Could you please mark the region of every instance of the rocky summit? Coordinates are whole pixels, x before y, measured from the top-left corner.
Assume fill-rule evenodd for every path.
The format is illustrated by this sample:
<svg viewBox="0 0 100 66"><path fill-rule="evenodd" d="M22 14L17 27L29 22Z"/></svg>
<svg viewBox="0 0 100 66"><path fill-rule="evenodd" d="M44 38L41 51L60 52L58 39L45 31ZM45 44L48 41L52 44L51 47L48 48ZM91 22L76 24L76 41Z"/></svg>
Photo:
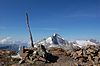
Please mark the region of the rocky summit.
<svg viewBox="0 0 100 66"><path fill-rule="evenodd" d="M26 61L20 64L19 65L19 61L22 59L18 58L13 58L9 55L12 54L16 54L10 51L0 51L0 57L1 55L3 58L1 59L1 58L0 59L2 62L0 61L0 65L1 66L100 66L100 46L98 45L99 46L92 45L88 45L84 47L81 47L83 48L78 47L72 50L64 50L63 48L51 47L47 49L48 53L47 51L48 55L47 54L48 58L45 58L49 60L49 62L46 62L42 60L36 60L35 63L27 62ZM2 59L8 57L10 59L6 61L6 59L3 60L2 60ZM5 54L8 56L4 57L3 56L3 54Z"/></svg>

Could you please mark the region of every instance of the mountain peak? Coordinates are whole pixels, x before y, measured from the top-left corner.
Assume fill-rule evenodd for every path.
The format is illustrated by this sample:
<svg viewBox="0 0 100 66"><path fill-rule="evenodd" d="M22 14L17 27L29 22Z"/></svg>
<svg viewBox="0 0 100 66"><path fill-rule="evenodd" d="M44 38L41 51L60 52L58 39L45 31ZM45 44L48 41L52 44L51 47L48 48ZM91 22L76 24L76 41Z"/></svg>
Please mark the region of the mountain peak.
<svg viewBox="0 0 100 66"><path fill-rule="evenodd" d="M54 33L53 36L55 36L60 35L58 33Z"/></svg>
<svg viewBox="0 0 100 66"><path fill-rule="evenodd" d="M38 42L37 44L40 44L47 45L47 44L51 46L52 45L60 45L65 44L66 41L57 33L54 33L54 34L44 40Z"/></svg>
<svg viewBox="0 0 100 66"><path fill-rule="evenodd" d="M64 39L57 33L54 33L52 36L53 37Z"/></svg>

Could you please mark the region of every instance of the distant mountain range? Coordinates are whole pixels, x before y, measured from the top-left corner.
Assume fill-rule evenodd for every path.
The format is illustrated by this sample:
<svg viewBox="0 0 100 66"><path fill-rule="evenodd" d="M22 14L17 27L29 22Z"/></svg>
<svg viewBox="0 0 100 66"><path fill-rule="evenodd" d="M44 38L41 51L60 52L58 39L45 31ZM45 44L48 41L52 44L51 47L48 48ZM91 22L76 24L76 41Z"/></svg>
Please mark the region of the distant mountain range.
<svg viewBox="0 0 100 66"><path fill-rule="evenodd" d="M11 37L7 37L1 40L0 41L0 49L4 49L17 51L18 53L19 47L23 46L27 46L27 43L26 43L22 41L17 41L19 40L15 41L10 38Z"/></svg>
<svg viewBox="0 0 100 66"><path fill-rule="evenodd" d="M89 39L91 40L76 40L72 42L69 43L71 43L75 46L77 46L81 47L89 45L99 45L100 43L100 42L97 41L93 39Z"/></svg>
<svg viewBox="0 0 100 66"><path fill-rule="evenodd" d="M36 47L40 44L44 45L46 48L53 47L60 47L66 49L72 49L76 46L82 47L88 45L96 45L100 44L100 42L97 41L93 39L87 40L78 40L72 41L68 41L61 37L59 34L55 33L49 37L36 42L34 42L34 46ZM8 38L1 40L0 43L0 49L3 49L14 50L18 52L20 48L20 47L25 46L27 47L28 45L28 43L24 43L20 41L13 41Z"/></svg>
<svg viewBox="0 0 100 66"><path fill-rule="evenodd" d="M20 45L14 44L0 44L0 51L2 49L6 50L4 49L9 50L13 50L18 52L19 46Z"/></svg>
<svg viewBox="0 0 100 66"><path fill-rule="evenodd" d="M87 40L78 40L72 41L68 41L63 38L59 35L60 34L55 33L53 35L49 37L35 43L35 46L39 45L37 44L42 44L47 47L59 47L72 48L75 46L84 47L82 46L91 45L96 45L100 44L100 42L98 42L98 41L93 39Z"/></svg>

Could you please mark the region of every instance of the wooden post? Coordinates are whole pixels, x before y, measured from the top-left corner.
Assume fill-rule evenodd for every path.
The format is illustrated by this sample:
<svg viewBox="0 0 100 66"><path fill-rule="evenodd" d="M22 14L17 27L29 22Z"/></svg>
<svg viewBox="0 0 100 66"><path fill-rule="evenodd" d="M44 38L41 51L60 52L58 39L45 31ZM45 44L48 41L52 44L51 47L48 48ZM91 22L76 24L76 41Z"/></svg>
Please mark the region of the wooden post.
<svg viewBox="0 0 100 66"><path fill-rule="evenodd" d="M31 46L34 47L33 42L32 34L30 28L28 16L27 12L26 15L26 21L28 29L30 36Z"/></svg>

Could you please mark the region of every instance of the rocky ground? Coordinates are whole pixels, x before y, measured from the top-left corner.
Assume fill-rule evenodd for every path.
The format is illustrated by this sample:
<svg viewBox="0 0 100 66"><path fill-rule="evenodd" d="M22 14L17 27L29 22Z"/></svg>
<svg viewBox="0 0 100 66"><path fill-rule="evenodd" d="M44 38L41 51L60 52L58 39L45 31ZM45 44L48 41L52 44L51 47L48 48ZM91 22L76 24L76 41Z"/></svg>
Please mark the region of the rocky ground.
<svg viewBox="0 0 100 66"><path fill-rule="evenodd" d="M33 64L28 63L18 64L18 61L21 59L14 59L9 56L12 54L16 54L12 51L8 51L4 50L5 51L1 50L0 53L0 66L100 66L100 46L88 45L88 46L81 48L78 47L72 50L65 50L61 48L49 48L48 50L50 54L49 53L50 57L49 59L51 62L50 63L46 63L41 61L37 61ZM7 57L4 57L5 56Z"/></svg>
<svg viewBox="0 0 100 66"><path fill-rule="evenodd" d="M15 51L7 50L0 50L0 66L9 66L15 62L12 62L13 58L11 58L11 55L16 55L16 52Z"/></svg>

